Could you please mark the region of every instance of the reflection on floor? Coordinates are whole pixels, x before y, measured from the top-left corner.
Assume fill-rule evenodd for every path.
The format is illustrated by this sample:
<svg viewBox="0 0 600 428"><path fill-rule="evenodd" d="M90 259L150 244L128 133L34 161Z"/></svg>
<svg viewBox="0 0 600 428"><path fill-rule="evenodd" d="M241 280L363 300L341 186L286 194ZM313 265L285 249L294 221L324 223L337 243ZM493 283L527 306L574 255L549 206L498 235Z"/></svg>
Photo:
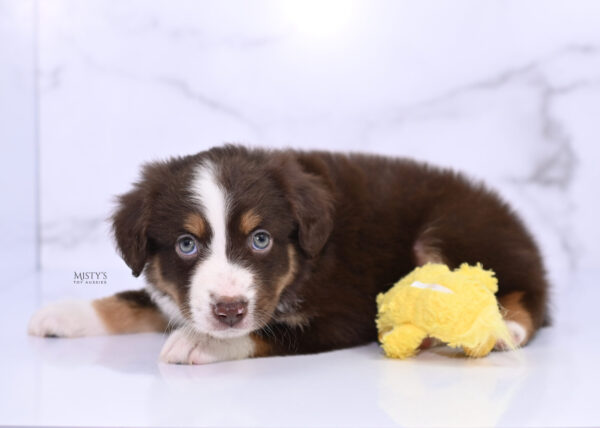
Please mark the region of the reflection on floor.
<svg viewBox="0 0 600 428"><path fill-rule="evenodd" d="M408 361L385 360L376 344L318 355L236 361L203 366L176 366L159 364L156 359L165 337L157 334L70 339L41 339L26 336L25 329L28 318L36 306L54 298L52 277L35 276L1 289L2 311L0 333L4 345L0 354L0 425L123 426L332 426L599 426L600 422L596 409L600 345L589 338L597 337L596 326L600 325L600 317L595 304L600 296L591 272L580 276L568 295L555 298L555 325L542 331L529 347L514 353L497 353L480 360L466 359L445 348L430 350ZM45 294L40 297L35 291L41 280ZM78 293L93 296L103 292L96 289Z"/></svg>

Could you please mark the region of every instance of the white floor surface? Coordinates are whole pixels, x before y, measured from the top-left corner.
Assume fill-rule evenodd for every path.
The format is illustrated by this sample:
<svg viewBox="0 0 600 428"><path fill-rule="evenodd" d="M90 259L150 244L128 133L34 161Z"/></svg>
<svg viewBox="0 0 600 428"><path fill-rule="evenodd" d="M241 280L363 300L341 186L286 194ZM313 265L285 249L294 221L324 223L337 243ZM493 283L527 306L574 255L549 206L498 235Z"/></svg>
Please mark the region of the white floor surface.
<svg viewBox="0 0 600 428"><path fill-rule="evenodd" d="M28 318L37 306L55 298L51 292L53 279L37 275L1 288L0 336L3 344L0 354L0 425L51 426L234 426L246 427L471 426L600 426L599 374L600 346L596 329L600 324L598 272L590 272L574 281L568 294L555 297L555 326L544 329L527 348L513 353L496 353L478 360L459 357L442 348L424 352L414 359L403 361L385 359L376 344L317 355L247 360L200 366L175 366L158 363L157 359L164 337L159 334L130 335L75 339L47 339L28 337L25 332ZM100 294L102 290L95 289L88 294Z"/></svg>

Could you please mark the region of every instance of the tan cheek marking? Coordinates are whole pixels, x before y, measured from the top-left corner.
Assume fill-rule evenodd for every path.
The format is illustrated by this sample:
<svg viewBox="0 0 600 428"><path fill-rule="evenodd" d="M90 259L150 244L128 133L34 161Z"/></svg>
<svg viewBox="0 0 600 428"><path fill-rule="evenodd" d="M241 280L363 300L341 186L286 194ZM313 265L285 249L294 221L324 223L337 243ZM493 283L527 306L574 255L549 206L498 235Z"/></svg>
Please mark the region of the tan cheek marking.
<svg viewBox="0 0 600 428"><path fill-rule="evenodd" d="M167 326L167 321L155 307L140 306L132 302L127 301L115 296L105 298L93 301L92 304L104 324L109 331L116 334L125 333L158 332L164 332Z"/></svg>
<svg viewBox="0 0 600 428"><path fill-rule="evenodd" d="M273 355L272 347L267 341L255 333L251 333L250 338L254 344L254 350L251 357L264 357Z"/></svg>
<svg viewBox="0 0 600 428"><path fill-rule="evenodd" d="M296 276L297 272L297 268L296 253L291 243L288 247L289 266L288 270L279 280L276 285L277 301L285 288L292 283ZM303 328L309 324L309 318L304 314L300 312L292 312L294 313L284 314L277 316L276 321L284 323L296 327Z"/></svg>
<svg viewBox="0 0 600 428"><path fill-rule="evenodd" d="M202 217L198 214L190 214L186 219L184 223L184 228L191 233L198 237L202 237L205 232L206 228L205 222Z"/></svg>
<svg viewBox="0 0 600 428"><path fill-rule="evenodd" d="M500 304L502 309L503 318L507 321L514 321L520 324L526 330L526 337L523 346L531 337L534 330L531 316L521 302L524 292L513 292L498 298Z"/></svg>
<svg viewBox="0 0 600 428"><path fill-rule="evenodd" d="M177 289L176 285L164 279L161 273L160 265L160 261L157 256L150 261L149 266L149 275L148 280L154 285L161 291L165 293L175 301L180 308L181 306L181 299Z"/></svg>
<svg viewBox="0 0 600 428"><path fill-rule="evenodd" d="M257 227L258 227L261 222L262 218L251 209L247 211L241 216L240 223L240 231L245 235L246 235L253 231Z"/></svg>
<svg viewBox="0 0 600 428"><path fill-rule="evenodd" d="M296 253L294 249L293 245L289 244L287 248L288 252L289 266L287 272L283 275L279 279L276 286L276 291L278 297L288 285L293 281L295 277L297 272L297 268Z"/></svg>

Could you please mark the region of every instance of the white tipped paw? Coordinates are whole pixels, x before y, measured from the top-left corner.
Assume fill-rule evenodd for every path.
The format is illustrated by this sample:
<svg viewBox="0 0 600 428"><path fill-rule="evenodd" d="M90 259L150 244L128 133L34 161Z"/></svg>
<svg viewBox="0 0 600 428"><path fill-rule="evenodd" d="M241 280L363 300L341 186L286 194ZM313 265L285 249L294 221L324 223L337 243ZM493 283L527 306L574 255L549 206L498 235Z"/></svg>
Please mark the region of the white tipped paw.
<svg viewBox="0 0 600 428"><path fill-rule="evenodd" d="M78 337L105 334L106 330L90 301L64 301L51 304L42 308L35 313L30 320L28 326L28 333L31 335L45 337Z"/></svg>
<svg viewBox="0 0 600 428"><path fill-rule="evenodd" d="M207 335L186 333L181 328L172 332L168 338L161 351L159 358L161 362L173 364L204 364L221 361L245 358L251 356L254 348L253 341L247 336L229 339L218 339Z"/></svg>
<svg viewBox="0 0 600 428"><path fill-rule="evenodd" d="M527 332L525 328L519 323L515 321L509 320L504 322L505 323L512 337L514 345L517 347L524 345L527 339ZM494 349L500 351L505 351L510 349L505 342L500 339L495 345Z"/></svg>
<svg viewBox="0 0 600 428"><path fill-rule="evenodd" d="M188 335L181 330L174 330L169 336L161 351L159 358L161 362L173 364L201 364L198 357L200 342L195 336Z"/></svg>

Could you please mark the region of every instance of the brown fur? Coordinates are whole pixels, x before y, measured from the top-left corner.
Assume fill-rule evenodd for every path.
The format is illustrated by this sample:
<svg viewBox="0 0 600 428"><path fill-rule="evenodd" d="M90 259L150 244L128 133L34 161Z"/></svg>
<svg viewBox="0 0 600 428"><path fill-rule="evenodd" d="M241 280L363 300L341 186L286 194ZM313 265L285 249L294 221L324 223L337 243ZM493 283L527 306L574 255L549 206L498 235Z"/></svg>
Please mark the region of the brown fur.
<svg viewBox="0 0 600 428"><path fill-rule="evenodd" d="M446 263L440 250L436 247L436 243L424 233L417 238L413 247L413 254L416 266L422 266L428 263Z"/></svg>
<svg viewBox="0 0 600 428"><path fill-rule="evenodd" d="M114 216L114 232L120 252L135 276L146 268L146 279L174 299L185 316L190 277L196 264L203 262L211 237L210 225L204 221L202 246L195 260L183 260L175 254L174 245L191 215L202 216L189 193L191 181L198 166L210 161L218 171L220 183L234 202L229 216L227 257L233 262L250 267L256 273L257 305L260 312L253 338L259 342L257 355L307 353L353 346L376 340L375 318L376 312L375 297L417 266L427 261L443 261L453 269L462 263L480 263L496 272L499 282L499 299L506 308L508 317L524 322L531 336L548 320L548 286L542 261L536 245L521 221L495 193L455 172L404 159L312 152L250 150L242 147L226 146L195 155L147 165L142 177L131 192L121 197L119 209ZM257 255L248 250L248 232L258 227L268 230L275 240L269 254Z"/></svg>

